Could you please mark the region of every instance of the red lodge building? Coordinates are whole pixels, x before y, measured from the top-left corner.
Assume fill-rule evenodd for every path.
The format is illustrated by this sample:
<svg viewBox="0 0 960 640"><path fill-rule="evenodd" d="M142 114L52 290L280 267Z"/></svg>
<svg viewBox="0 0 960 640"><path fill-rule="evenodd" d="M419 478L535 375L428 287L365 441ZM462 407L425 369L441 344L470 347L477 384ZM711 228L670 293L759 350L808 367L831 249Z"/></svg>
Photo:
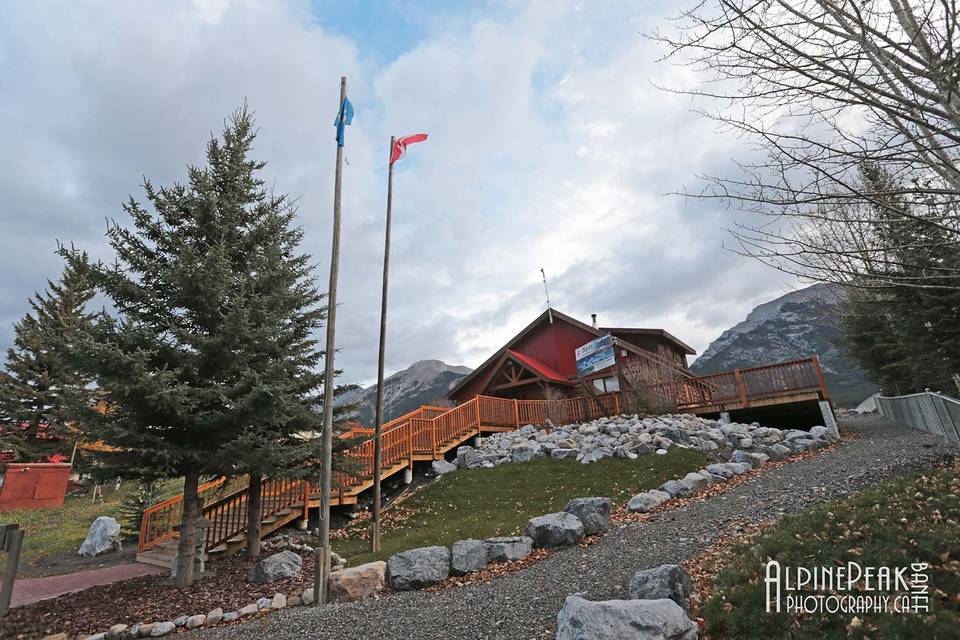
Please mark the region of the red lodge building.
<svg viewBox="0 0 960 640"><path fill-rule="evenodd" d="M686 356L696 354L692 348L663 329L611 327L592 326L549 308L449 391L448 398L459 404L479 395L521 399L541 399L560 396L571 397L583 395L583 384L591 385L590 393L605 393L625 388L624 376L632 361L657 362L668 368L687 372ZM577 370L576 350L606 335L612 336L614 363L585 375L582 383Z"/></svg>

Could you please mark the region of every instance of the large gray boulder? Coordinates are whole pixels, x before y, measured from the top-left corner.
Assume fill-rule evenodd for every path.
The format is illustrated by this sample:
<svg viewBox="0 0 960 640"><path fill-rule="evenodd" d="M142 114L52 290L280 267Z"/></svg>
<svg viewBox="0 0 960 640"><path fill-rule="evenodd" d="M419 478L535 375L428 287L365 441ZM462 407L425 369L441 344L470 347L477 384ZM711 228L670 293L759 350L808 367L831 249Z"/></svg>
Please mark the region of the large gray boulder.
<svg viewBox="0 0 960 640"><path fill-rule="evenodd" d="M456 471L458 467L453 464L441 459L432 462L432 469L436 474L441 476L451 472Z"/></svg>
<svg viewBox="0 0 960 640"><path fill-rule="evenodd" d="M596 535L604 532L608 529L611 506L611 499L604 497L584 497L571 499L564 508L565 512L573 514L582 522L584 535Z"/></svg>
<svg viewBox="0 0 960 640"><path fill-rule="evenodd" d="M697 640L699 628L676 603L668 599L648 600L625 600L589 601L577 595L567 596L564 606L559 613L556 640Z"/></svg>
<svg viewBox="0 0 960 640"><path fill-rule="evenodd" d="M532 553L533 541L529 536L509 536L507 537L495 537L484 540L484 545L487 549L487 556L488 562L508 562L523 559Z"/></svg>
<svg viewBox="0 0 960 640"><path fill-rule="evenodd" d="M672 498L668 493L658 490L651 490L636 495L627 503L627 511L632 512L645 513L649 511Z"/></svg>
<svg viewBox="0 0 960 640"><path fill-rule="evenodd" d="M266 557L255 564L248 573L247 578L248 582L257 583L271 582L286 578L300 576L303 560L298 554L292 551L286 550L279 553Z"/></svg>
<svg viewBox="0 0 960 640"><path fill-rule="evenodd" d="M466 539L455 542L451 549L450 572L454 575L463 575L480 571L486 567L488 560L488 550L483 541L475 539Z"/></svg>
<svg viewBox="0 0 960 640"><path fill-rule="evenodd" d="M439 582L449 577L450 563L450 550L442 546L430 546L405 551L391 556L387 562L390 586L397 590L421 589Z"/></svg>
<svg viewBox="0 0 960 640"><path fill-rule="evenodd" d="M87 557L94 557L112 551L121 551L120 532L120 526L114 518L106 516L102 516L95 519L78 551L79 555Z"/></svg>
<svg viewBox="0 0 960 640"><path fill-rule="evenodd" d="M689 496L691 492L689 487L677 480L670 480L663 483L659 488L659 490L668 494L672 498L681 498Z"/></svg>
<svg viewBox="0 0 960 640"><path fill-rule="evenodd" d="M690 611L690 599L694 589L692 581L683 566L672 564L665 564L654 568L641 570L635 573L629 584L629 592L632 599L656 599L667 598L678 604L688 615Z"/></svg>
<svg viewBox="0 0 960 640"><path fill-rule="evenodd" d="M705 468L708 472L725 478L730 478L736 475L740 475L749 472L752 468L751 464L743 463L718 463L709 465Z"/></svg>
<svg viewBox="0 0 960 640"><path fill-rule="evenodd" d="M678 482L685 487L689 494L694 494L708 487L710 483L707 477L695 472L691 472Z"/></svg>
<svg viewBox="0 0 960 640"><path fill-rule="evenodd" d="M579 453L580 453L579 449L573 448L557 448L552 450L550 455L554 459L561 459L576 458Z"/></svg>
<svg viewBox="0 0 960 640"><path fill-rule="evenodd" d="M533 541L534 545L538 547L554 547L575 544L577 540L584 535L584 526L580 519L571 513L563 512L557 512L531 518L527 524L525 532Z"/></svg>

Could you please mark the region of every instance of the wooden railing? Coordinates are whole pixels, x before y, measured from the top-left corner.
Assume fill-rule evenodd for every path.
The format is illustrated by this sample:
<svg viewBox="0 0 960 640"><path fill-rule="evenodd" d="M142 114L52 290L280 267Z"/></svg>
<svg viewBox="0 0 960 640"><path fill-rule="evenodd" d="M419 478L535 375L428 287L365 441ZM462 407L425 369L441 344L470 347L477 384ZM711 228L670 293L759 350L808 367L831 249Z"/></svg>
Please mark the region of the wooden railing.
<svg viewBox="0 0 960 640"><path fill-rule="evenodd" d="M454 408L424 406L384 424L382 430L382 470L395 469L401 463L412 464L415 459L437 459L453 444L487 429L518 428L526 424L544 425L549 421L555 425L575 423L621 413L632 409L618 391L601 395L557 400L516 400L480 395ZM824 399L828 397L818 359L813 357L805 359L659 383L657 393L676 399L673 410L686 411L732 403L747 406L749 402L817 390ZM246 529L246 479L221 479L202 485L203 516L211 520L206 542L211 549ZM374 474L373 429L354 428L349 436L367 438L347 452L352 472L335 471L333 497L351 495L369 486ZM174 536L182 514L182 496L177 496L145 510L140 539L141 551ZM264 486L264 497L261 510L265 518L302 501L306 511L309 498L317 489L305 481L266 480Z"/></svg>
<svg viewBox="0 0 960 640"><path fill-rule="evenodd" d="M746 408L752 402L817 391L822 399L829 399L821 367L817 356L813 357L701 376L689 381L695 385L701 385L697 388L689 387L678 403L678 410L688 410L703 407L731 404Z"/></svg>

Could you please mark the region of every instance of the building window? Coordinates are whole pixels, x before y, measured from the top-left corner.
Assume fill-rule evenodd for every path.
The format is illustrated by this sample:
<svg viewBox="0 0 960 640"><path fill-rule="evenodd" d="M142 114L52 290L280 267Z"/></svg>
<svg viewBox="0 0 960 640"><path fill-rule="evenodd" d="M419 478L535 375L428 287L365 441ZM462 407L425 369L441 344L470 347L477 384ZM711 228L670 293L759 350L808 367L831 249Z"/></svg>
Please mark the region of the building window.
<svg viewBox="0 0 960 640"><path fill-rule="evenodd" d="M611 376L604 378L599 378L592 380L593 384L597 390L603 393L618 391L620 390L619 386L619 382L616 376Z"/></svg>

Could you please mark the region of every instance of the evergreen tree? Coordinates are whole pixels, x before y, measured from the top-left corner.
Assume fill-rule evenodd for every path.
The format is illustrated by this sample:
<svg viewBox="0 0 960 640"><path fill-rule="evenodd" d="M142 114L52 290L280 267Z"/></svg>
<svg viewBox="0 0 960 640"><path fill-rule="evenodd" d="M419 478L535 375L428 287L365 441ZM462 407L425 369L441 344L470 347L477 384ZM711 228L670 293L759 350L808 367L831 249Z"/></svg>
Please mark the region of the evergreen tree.
<svg viewBox="0 0 960 640"><path fill-rule="evenodd" d="M952 389L952 375L960 369L960 238L929 221L951 216L944 208L954 207L930 197L909 203L889 174L876 164L865 164L861 170L862 191L873 194L873 214L880 223L876 225L880 245L888 248L879 254L873 252L864 265L865 281L885 280L895 283L883 288L852 289L847 302L844 332L852 352L887 392L898 394L916 392L929 388L945 391Z"/></svg>
<svg viewBox="0 0 960 640"><path fill-rule="evenodd" d="M133 226L110 225L107 236L118 257L115 265L95 265L91 270L93 282L112 301L117 313L100 319L81 343L80 361L94 375L110 402L109 411L88 414L96 436L117 448L103 457L103 464L116 475L149 479L183 477L185 483L175 582L182 587L192 583L197 519L201 513L197 490L201 476L243 473L261 459L279 467L269 469L280 474L301 463L321 422L313 407L323 400L316 393L322 387L321 354L313 337L324 321L323 297L315 288L308 256L298 251L303 232L292 226L295 213L287 197L270 194L257 174L265 164L248 158L255 136L253 118L243 108L230 119L220 139L213 138L207 145L207 167L189 167L187 183L158 188L145 181L144 190L152 212L131 198L125 207Z"/></svg>
<svg viewBox="0 0 960 640"><path fill-rule="evenodd" d="M7 441L22 453L36 455L37 436L65 437L69 435L68 426L72 423L79 405L92 402L93 393L89 377L78 371L70 357L77 335L92 320L85 308L95 293L81 261L68 264L57 282L49 281L47 291L33 295L29 300L30 310L14 327L14 343L7 353L6 370L0 373L0 422L7 424Z"/></svg>

